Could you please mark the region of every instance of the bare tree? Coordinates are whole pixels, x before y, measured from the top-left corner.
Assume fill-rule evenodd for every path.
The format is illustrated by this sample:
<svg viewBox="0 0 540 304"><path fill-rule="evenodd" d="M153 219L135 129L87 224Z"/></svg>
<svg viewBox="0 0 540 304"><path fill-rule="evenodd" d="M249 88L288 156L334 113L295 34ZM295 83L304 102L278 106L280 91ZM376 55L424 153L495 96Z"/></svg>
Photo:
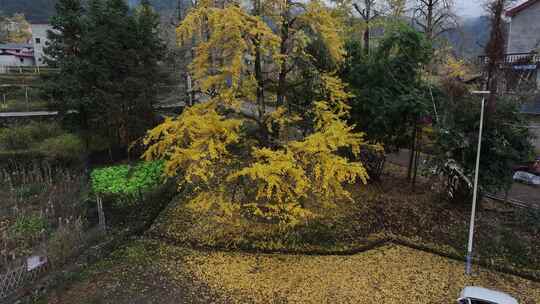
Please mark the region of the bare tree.
<svg viewBox="0 0 540 304"><path fill-rule="evenodd" d="M384 10L386 18L387 17L396 19L404 16L407 10L407 0L385 0L383 4L384 6Z"/></svg>
<svg viewBox="0 0 540 304"><path fill-rule="evenodd" d="M369 54L370 44L370 36L371 22L380 16L380 11L376 10L376 4L377 0L363 0L358 3L354 1L353 6L356 11L362 18L365 24L365 27L363 35L364 47L365 54Z"/></svg>
<svg viewBox="0 0 540 304"><path fill-rule="evenodd" d="M427 38L432 41L439 37L442 34L457 27L457 18L453 10L454 4L453 0L416 0L414 7L413 20L415 24L419 27L421 31L425 33Z"/></svg>

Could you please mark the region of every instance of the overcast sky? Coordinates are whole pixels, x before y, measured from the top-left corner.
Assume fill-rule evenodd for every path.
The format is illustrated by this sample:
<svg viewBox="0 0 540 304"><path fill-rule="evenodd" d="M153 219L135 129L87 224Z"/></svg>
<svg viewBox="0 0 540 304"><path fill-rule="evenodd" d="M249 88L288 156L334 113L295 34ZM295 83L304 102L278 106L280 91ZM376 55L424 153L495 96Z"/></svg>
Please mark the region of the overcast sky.
<svg viewBox="0 0 540 304"><path fill-rule="evenodd" d="M473 17L482 15L484 12L484 0L457 0L455 1L456 7L456 12L461 16L468 16Z"/></svg>

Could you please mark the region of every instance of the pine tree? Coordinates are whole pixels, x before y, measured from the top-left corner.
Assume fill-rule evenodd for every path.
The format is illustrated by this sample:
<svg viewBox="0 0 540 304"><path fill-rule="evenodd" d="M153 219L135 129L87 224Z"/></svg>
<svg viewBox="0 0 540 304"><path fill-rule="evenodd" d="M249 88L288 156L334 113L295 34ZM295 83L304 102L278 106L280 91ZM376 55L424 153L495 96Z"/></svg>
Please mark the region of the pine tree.
<svg viewBox="0 0 540 304"><path fill-rule="evenodd" d="M48 31L49 42L45 49L45 61L50 67L57 68L59 72L52 74L43 74L44 81L43 90L44 95L53 102L51 106L65 114L69 111L73 110L78 112L78 124L82 130L83 134L87 133L90 127L89 123L88 98L86 97L89 93L87 89L81 81L83 77L83 61L81 57L81 51L82 39L85 29L85 25L83 19L84 10L80 0L59 0L56 5L57 15L51 18L51 24L52 30Z"/></svg>
<svg viewBox="0 0 540 304"><path fill-rule="evenodd" d="M163 53L163 46L157 32L158 17L146 0L132 15L124 0L90 0L86 11L82 10L79 0L61 0L58 5L58 16L53 19L54 31L50 32L51 45L47 50L50 64L59 68L60 72L53 76L46 87L49 94L55 98L57 106L65 111L76 110L80 118L80 125L83 131L91 130L107 139L111 145L126 146L144 134L145 130L153 124L153 106L156 101L158 78L158 63Z"/></svg>

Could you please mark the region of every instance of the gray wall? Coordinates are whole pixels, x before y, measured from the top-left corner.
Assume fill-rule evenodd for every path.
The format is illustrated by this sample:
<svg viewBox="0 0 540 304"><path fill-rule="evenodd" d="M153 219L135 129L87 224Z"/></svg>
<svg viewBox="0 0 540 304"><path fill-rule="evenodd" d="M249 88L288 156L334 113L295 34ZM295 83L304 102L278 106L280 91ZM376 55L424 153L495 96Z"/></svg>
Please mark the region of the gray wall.
<svg viewBox="0 0 540 304"><path fill-rule="evenodd" d="M53 29L47 24L31 24L32 34L32 43L34 47L35 64L39 66L44 66L45 64L43 61L44 52L44 48L48 42L47 33L48 30ZM39 39L39 44L38 42Z"/></svg>
<svg viewBox="0 0 540 304"><path fill-rule="evenodd" d="M533 139L532 143L535 147L536 152L539 153L540 153L540 123L538 123L532 122L529 126L529 131L530 129L531 133L535 135L536 137L537 138ZM540 154L537 155L540 156Z"/></svg>
<svg viewBox="0 0 540 304"><path fill-rule="evenodd" d="M508 47L507 53L525 53L540 48L540 2L539 2L518 13L516 16L512 17L510 25Z"/></svg>

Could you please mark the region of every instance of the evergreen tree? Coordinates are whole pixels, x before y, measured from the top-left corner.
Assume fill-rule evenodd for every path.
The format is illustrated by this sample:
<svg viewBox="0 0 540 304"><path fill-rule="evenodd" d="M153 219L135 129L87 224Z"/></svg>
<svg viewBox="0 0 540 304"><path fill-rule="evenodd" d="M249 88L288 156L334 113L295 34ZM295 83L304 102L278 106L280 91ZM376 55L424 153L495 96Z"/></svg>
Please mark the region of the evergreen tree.
<svg viewBox="0 0 540 304"><path fill-rule="evenodd" d="M353 121L359 129L367 133L370 140L383 143L388 151L407 147L413 140L417 121L423 116L428 115L430 102L427 89L421 78L422 66L429 62L431 48L424 36L408 26L400 25L388 33L377 48L368 56L363 53L358 42L351 42L348 46L348 55L345 67L341 73L355 93L351 112Z"/></svg>
<svg viewBox="0 0 540 304"><path fill-rule="evenodd" d="M153 111L152 107L155 102L158 82L158 63L163 53L163 45L157 34L158 17L146 0L132 15L124 0L91 0L88 4L88 10L83 14L79 0L62 0L58 6L58 16L54 18L55 31L51 33L51 45L47 50L52 65L58 67L60 71L47 86L57 102L57 106L65 111L77 110L83 131L89 130L108 139L111 145L125 146L144 134L147 128L152 125Z"/></svg>
<svg viewBox="0 0 540 304"><path fill-rule="evenodd" d="M44 81L43 90L44 95L52 101L52 107L60 111L64 114L71 110L78 111L78 124L84 133L89 129L88 116L89 100L86 96L85 87L81 81L83 77L83 62L81 56L81 46L83 33L85 29L85 25L82 18L84 11L80 0L59 0L56 5L57 15L51 18L50 22L53 29L47 32L49 41L45 49L45 62L51 67L58 69L58 73L50 74L43 74Z"/></svg>

